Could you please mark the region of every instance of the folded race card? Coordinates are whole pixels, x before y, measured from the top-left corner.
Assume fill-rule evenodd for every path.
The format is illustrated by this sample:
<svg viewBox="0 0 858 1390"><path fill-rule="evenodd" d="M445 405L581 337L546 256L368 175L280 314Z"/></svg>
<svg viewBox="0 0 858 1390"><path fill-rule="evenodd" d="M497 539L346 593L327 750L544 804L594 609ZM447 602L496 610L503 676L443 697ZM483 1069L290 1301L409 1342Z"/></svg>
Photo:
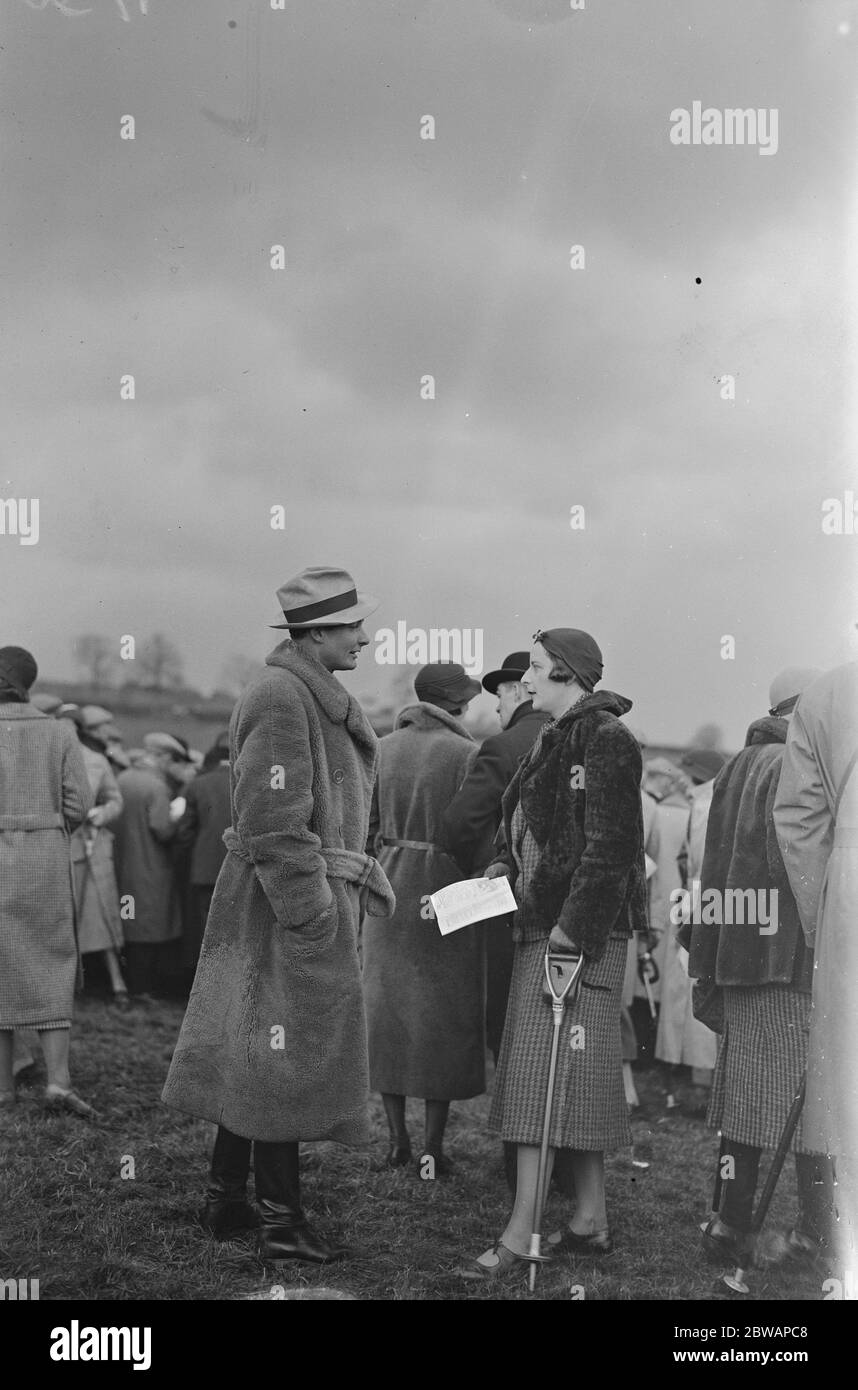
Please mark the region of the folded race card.
<svg viewBox="0 0 858 1390"><path fill-rule="evenodd" d="M515 912L517 905L506 875L491 879L483 878L465 880L446 886L429 896L440 931L446 935L483 919Z"/></svg>

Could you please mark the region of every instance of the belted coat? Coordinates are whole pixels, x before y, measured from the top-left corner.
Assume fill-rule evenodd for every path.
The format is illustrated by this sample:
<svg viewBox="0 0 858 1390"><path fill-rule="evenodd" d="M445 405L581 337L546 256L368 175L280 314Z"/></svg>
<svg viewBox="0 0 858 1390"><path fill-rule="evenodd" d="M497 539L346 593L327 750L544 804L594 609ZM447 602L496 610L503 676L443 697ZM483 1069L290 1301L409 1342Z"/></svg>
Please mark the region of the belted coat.
<svg viewBox="0 0 858 1390"><path fill-rule="evenodd" d="M83 821L93 801L83 755L72 723L50 719L27 702L0 702L0 1028L41 1027L71 1021L77 964L69 833Z"/></svg>
<svg viewBox="0 0 858 1390"><path fill-rule="evenodd" d="M227 854L215 887L194 985L163 1094L167 1105L222 1125L240 1136L271 1142L329 1140L355 1145L368 1140L366 1030L357 947L361 897L371 915L389 915L395 899L378 862L365 854L372 790L377 761L377 739L358 704L328 670L287 639L268 656L266 672L250 685L235 706L230 725L231 828L225 832Z"/></svg>
<svg viewBox="0 0 858 1390"><path fill-rule="evenodd" d="M858 1241L858 1076L856 1072L856 980L858 976L858 934L855 909L858 898L858 663L853 662L825 673L803 691L790 724L773 812L776 832L807 943L815 948L803 1137L808 1149L838 1154L838 1181L845 1195L841 1213L853 1239Z"/></svg>

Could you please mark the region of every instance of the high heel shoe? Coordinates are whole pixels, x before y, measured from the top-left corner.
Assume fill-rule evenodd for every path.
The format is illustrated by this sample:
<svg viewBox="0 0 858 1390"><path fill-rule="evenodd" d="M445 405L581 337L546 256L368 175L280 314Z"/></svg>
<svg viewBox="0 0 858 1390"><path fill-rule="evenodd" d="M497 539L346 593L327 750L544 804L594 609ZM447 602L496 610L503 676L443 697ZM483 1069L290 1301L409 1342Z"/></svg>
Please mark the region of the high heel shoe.
<svg viewBox="0 0 858 1390"><path fill-rule="evenodd" d="M480 1257L471 1261L467 1267L459 1271L466 1278L480 1278L490 1281L500 1280L521 1272L521 1267L530 1264L530 1257L515 1253L500 1240Z"/></svg>
<svg viewBox="0 0 858 1390"><path fill-rule="evenodd" d="M564 1230L555 1232L547 1237L546 1245L551 1252L579 1255L602 1256L611 1254L614 1248L611 1232L607 1229L586 1235L577 1234L568 1227Z"/></svg>
<svg viewBox="0 0 858 1390"><path fill-rule="evenodd" d="M412 1153L409 1140L403 1142L397 1141L391 1141L385 1161L387 1167L394 1168L407 1166L411 1161Z"/></svg>

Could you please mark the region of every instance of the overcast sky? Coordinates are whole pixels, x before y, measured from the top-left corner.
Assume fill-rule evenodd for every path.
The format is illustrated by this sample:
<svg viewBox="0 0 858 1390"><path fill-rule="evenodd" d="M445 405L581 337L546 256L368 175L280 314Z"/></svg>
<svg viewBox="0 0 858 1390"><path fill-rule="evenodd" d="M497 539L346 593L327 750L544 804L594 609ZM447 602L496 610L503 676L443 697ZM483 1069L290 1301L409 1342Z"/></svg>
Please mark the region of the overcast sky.
<svg viewBox="0 0 858 1390"><path fill-rule="evenodd" d="M846 385L858 299L853 285L858 5L835 0L588 0L582 12L556 0L288 0L283 13L258 0L124 0L91 0L91 12L75 18L40 0L6 0L0 21L3 178L1 498L40 498L39 544L0 535L1 640L30 646L46 676L71 675L74 634L170 634L181 646L189 679L210 688L231 653L261 657L277 640L275 588L307 564L342 564L381 602L368 627L482 628L486 670L544 626L586 627L605 651L605 684L635 701L631 721L653 740L686 740L704 720L720 722L732 747L766 706L770 677L785 664L830 666L854 656L857 536L822 534L822 501L858 487ZM670 111L693 104L778 109L778 149L671 144ZM376 691L389 677L368 648L348 687ZM137 399L120 401L119 378L133 372ZM420 400L420 378L433 374L437 399ZM570 529L570 507L585 507L586 530ZM270 269L271 245L284 245L286 269ZM285 532L269 527L274 505L286 506ZM436 139L420 140L420 118L433 115ZM571 245L585 247L585 269L570 269ZM120 119L135 117L135 140L120 140ZM720 398L724 374L735 377L735 402ZM720 657L725 634L736 637L735 660Z"/></svg>

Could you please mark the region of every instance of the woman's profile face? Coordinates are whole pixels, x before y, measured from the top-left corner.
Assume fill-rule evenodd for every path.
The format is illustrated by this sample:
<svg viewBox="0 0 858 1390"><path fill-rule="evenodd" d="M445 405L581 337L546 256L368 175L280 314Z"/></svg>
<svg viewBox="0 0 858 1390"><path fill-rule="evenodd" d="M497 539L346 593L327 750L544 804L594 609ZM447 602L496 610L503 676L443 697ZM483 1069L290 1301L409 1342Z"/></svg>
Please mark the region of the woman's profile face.
<svg viewBox="0 0 858 1390"><path fill-rule="evenodd" d="M534 710L540 710L552 716L561 709L566 688L562 683L550 680L551 658L542 645L536 642L531 650L529 667L522 678L522 683L532 699Z"/></svg>

